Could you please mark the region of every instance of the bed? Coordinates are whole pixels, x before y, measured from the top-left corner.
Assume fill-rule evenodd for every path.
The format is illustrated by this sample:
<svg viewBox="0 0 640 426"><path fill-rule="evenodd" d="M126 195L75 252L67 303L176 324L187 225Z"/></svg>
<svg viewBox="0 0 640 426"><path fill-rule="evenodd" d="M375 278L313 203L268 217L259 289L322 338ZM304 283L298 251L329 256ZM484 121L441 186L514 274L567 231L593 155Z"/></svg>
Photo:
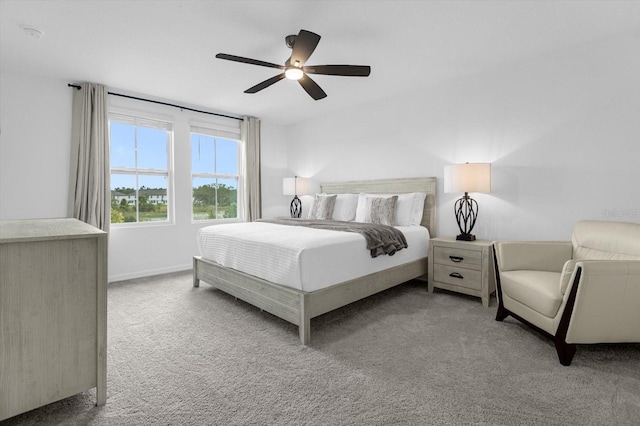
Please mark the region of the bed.
<svg viewBox="0 0 640 426"><path fill-rule="evenodd" d="M300 342L304 345L310 344L310 319L410 280L424 276L427 272L427 255L413 260L368 274L347 279L323 288L307 290L303 287L297 288L268 280L225 266L201 256L195 256L193 260L193 286L198 288L201 281L298 326ZM325 183L320 185L321 192L331 194L389 194L426 193L420 226L428 229L430 238L435 236L436 207L436 177L425 177L423 178L411 178Z"/></svg>

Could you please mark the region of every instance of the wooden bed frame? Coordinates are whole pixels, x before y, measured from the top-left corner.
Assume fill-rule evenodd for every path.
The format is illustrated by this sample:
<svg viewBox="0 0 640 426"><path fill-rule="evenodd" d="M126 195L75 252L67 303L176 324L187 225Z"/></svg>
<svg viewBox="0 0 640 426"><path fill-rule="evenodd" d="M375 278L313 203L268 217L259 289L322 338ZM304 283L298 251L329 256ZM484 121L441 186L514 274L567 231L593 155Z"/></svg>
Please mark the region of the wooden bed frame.
<svg viewBox="0 0 640 426"><path fill-rule="evenodd" d="M193 260L193 287L199 287L200 280L298 326L300 341L305 345L310 343L310 319L410 280L427 274L427 257L415 261L334 285L330 287L310 292L306 292L268 281L225 267L196 255ZM362 193L395 194L417 192L427 192L421 225L429 229L431 238L435 237L436 205L436 178L432 177L325 183L321 184L321 191L334 194L345 193Z"/></svg>

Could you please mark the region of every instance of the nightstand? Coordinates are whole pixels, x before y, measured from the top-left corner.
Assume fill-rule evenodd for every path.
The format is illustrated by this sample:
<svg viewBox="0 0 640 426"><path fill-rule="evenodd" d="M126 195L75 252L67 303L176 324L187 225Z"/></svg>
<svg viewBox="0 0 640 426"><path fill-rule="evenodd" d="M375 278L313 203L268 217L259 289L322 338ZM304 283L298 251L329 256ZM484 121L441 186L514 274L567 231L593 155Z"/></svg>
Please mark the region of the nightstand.
<svg viewBox="0 0 640 426"><path fill-rule="evenodd" d="M480 297L485 308L489 306L490 296L495 290L495 283L492 241L481 240L471 241L460 241L452 237L439 237L430 240L428 263L428 291L433 292L434 287L440 288L469 295Z"/></svg>

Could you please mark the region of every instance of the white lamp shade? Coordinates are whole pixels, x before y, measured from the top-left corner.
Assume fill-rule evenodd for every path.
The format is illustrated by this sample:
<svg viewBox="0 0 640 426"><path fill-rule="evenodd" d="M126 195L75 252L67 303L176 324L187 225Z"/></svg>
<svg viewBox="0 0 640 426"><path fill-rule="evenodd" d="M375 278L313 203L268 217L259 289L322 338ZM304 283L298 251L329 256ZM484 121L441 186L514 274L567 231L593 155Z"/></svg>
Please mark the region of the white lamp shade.
<svg viewBox="0 0 640 426"><path fill-rule="evenodd" d="M291 178L283 178L283 195L307 195L311 194L311 179L296 177Z"/></svg>
<svg viewBox="0 0 640 426"><path fill-rule="evenodd" d="M446 165L444 171L444 193L474 192L483 193L487 193L491 192L491 163L464 163L466 164Z"/></svg>

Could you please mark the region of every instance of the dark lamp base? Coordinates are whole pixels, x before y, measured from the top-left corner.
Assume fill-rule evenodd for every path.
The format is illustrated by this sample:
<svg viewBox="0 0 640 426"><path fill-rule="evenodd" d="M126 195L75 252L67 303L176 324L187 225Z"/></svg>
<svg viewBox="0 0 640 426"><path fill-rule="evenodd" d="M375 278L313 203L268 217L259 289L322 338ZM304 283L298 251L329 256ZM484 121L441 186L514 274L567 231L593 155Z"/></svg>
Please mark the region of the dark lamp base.
<svg viewBox="0 0 640 426"><path fill-rule="evenodd" d="M469 197L467 191L462 198L457 200L454 207L456 219L461 234L457 235L456 240L465 241L475 241L476 239L475 235L472 235L471 232L476 222L478 209L477 202Z"/></svg>
<svg viewBox="0 0 640 426"><path fill-rule="evenodd" d="M290 210L291 218L299 218L301 217L302 209L302 203L300 199L295 195L293 200L292 201L290 206Z"/></svg>

